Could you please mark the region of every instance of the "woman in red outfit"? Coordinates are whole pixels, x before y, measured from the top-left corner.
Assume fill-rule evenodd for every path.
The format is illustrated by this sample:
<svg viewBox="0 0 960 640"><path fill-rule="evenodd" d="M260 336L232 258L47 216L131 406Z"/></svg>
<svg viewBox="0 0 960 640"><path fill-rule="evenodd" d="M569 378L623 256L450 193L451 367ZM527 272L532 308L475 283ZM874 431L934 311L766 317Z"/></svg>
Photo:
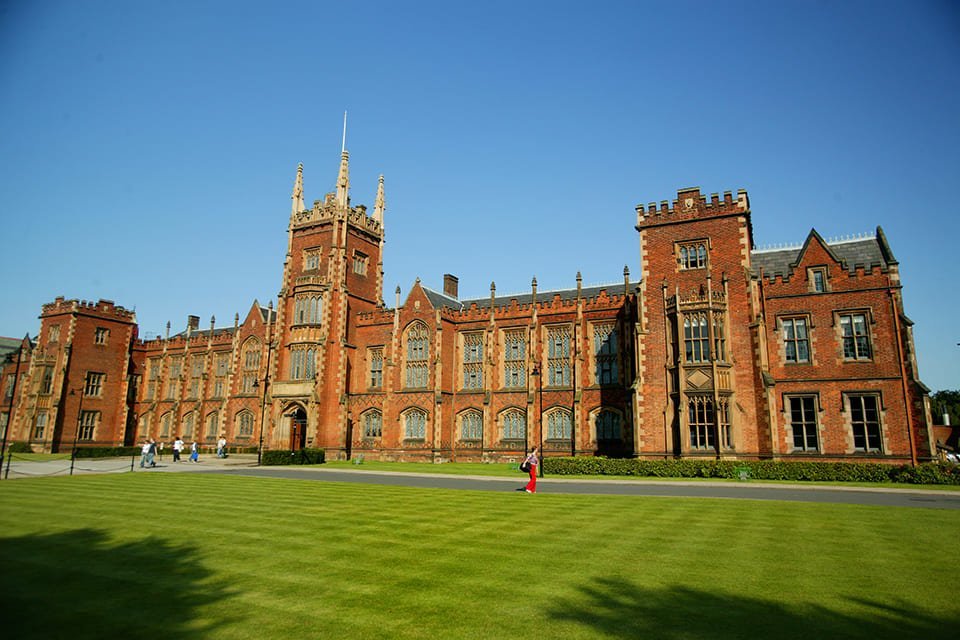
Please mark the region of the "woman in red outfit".
<svg viewBox="0 0 960 640"><path fill-rule="evenodd" d="M524 461L528 466L528 468L530 479L525 488L526 493L536 493L536 483L539 461L538 454L539 450L536 446L530 453Z"/></svg>

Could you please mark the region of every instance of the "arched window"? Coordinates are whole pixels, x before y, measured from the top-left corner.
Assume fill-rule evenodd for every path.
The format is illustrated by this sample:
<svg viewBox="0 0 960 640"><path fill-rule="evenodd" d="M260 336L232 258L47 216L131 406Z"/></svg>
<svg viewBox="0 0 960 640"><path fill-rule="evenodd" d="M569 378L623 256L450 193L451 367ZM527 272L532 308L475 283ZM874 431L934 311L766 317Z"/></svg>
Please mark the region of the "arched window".
<svg viewBox="0 0 960 640"><path fill-rule="evenodd" d="M166 438L170 437L171 424L172 420L172 415L169 411L161 416L161 425L160 438Z"/></svg>
<svg viewBox="0 0 960 640"><path fill-rule="evenodd" d="M217 436L219 425L219 415L217 411L213 411L207 415L206 420L207 427L206 432L207 438L213 438Z"/></svg>
<svg viewBox="0 0 960 640"><path fill-rule="evenodd" d="M236 426L236 432L239 437L249 437L253 435L254 429L254 417L252 412L244 410L237 414L235 422Z"/></svg>
<svg viewBox="0 0 960 640"><path fill-rule="evenodd" d="M259 340L255 338L250 338L245 342L242 350L243 372L241 393L251 394L255 391L254 382L258 379L261 354L261 344Z"/></svg>
<svg viewBox="0 0 960 640"><path fill-rule="evenodd" d="M409 388L424 388L428 386L429 372L429 333L425 324L420 321L410 326L406 333L406 341L405 386Z"/></svg>
<svg viewBox="0 0 960 640"><path fill-rule="evenodd" d="M193 436L195 419L195 415L193 412L189 412L182 417L181 428L181 435L185 438L190 440Z"/></svg>
<svg viewBox="0 0 960 640"><path fill-rule="evenodd" d="M594 330L595 376L595 384L602 385L614 384L618 382L617 359L617 335L614 324L595 325Z"/></svg>
<svg viewBox="0 0 960 640"><path fill-rule="evenodd" d="M483 432L483 419L481 411L471 410L462 414L460 420L460 438L464 441L475 441L482 440Z"/></svg>
<svg viewBox="0 0 960 640"><path fill-rule="evenodd" d="M380 438L382 435L382 413L378 410L372 410L365 413L362 418L364 438Z"/></svg>
<svg viewBox="0 0 960 640"><path fill-rule="evenodd" d="M294 307L294 324L321 324L322 295L300 295L295 298Z"/></svg>
<svg viewBox="0 0 960 640"><path fill-rule="evenodd" d="M709 362L710 356L709 334L706 313L694 313L687 315L684 319L684 335L685 361L691 363Z"/></svg>
<svg viewBox="0 0 960 640"><path fill-rule="evenodd" d="M408 411L404 416L404 437L408 440L424 440L426 435L426 424L427 416L426 412L419 408L415 408Z"/></svg>
<svg viewBox="0 0 960 640"><path fill-rule="evenodd" d="M547 416L547 438L550 440L570 440L572 433L572 414L569 410L563 409L557 409L550 412Z"/></svg>
<svg viewBox="0 0 960 640"><path fill-rule="evenodd" d="M608 410L601 410L597 415L595 420L596 436L596 441L612 441L621 440L621 433L620 416L616 412Z"/></svg>
<svg viewBox="0 0 960 640"><path fill-rule="evenodd" d="M516 409L512 409L503 413L501 417L502 426L503 440L521 440L525 438L526 420L525 413Z"/></svg>

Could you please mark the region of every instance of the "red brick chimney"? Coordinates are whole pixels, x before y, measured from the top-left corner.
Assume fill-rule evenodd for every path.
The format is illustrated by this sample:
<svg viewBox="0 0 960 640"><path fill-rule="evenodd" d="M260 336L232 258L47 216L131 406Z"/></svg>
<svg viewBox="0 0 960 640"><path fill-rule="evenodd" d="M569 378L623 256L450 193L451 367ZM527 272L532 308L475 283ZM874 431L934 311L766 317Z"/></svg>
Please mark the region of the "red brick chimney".
<svg viewBox="0 0 960 640"><path fill-rule="evenodd" d="M443 279L443 293L451 298L458 299L458 278L451 274L444 274Z"/></svg>

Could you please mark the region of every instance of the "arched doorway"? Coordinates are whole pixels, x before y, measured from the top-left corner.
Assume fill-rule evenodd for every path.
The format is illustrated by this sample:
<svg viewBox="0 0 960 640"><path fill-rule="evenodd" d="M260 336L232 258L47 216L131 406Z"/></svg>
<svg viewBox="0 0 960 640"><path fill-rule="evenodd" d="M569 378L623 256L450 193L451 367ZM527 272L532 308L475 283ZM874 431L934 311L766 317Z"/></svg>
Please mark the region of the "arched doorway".
<svg viewBox="0 0 960 640"><path fill-rule="evenodd" d="M302 407L298 407L290 416L290 449L296 451L305 447L306 439L307 416L305 411Z"/></svg>

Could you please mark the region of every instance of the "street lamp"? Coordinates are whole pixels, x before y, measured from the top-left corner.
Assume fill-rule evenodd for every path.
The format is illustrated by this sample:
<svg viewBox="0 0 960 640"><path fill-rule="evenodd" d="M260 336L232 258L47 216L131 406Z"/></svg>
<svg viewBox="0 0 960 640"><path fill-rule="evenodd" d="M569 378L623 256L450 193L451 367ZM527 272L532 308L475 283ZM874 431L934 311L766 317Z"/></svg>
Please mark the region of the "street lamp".
<svg viewBox="0 0 960 640"><path fill-rule="evenodd" d="M72 389L68 395L75 396L79 390L79 404L72 449L71 454L71 460L70 475L72 476L74 470L77 446L79 432L83 415L82 410L83 396L84 398L83 388L78 389Z"/></svg>
<svg viewBox="0 0 960 640"><path fill-rule="evenodd" d="M257 466L261 465L264 435L265 421L264 415L268 378L265 374L263 382L263 393L261 399L261 410L260 415L261 419L258 450L258 457ZM254 379L253 386L255 390L260 386L258 381Z"/></svg>
<svg viewBox="0 0 960 640"><path fill-rule="evenodd" d="M544 451L543 446L543 423L542 400L542 380L541 371L539 365L534 365L532 373L537 379L538 405L538 422L539 444L540 459L538 467L538 475L542 478L544 473L543 468Z"/></svg>

